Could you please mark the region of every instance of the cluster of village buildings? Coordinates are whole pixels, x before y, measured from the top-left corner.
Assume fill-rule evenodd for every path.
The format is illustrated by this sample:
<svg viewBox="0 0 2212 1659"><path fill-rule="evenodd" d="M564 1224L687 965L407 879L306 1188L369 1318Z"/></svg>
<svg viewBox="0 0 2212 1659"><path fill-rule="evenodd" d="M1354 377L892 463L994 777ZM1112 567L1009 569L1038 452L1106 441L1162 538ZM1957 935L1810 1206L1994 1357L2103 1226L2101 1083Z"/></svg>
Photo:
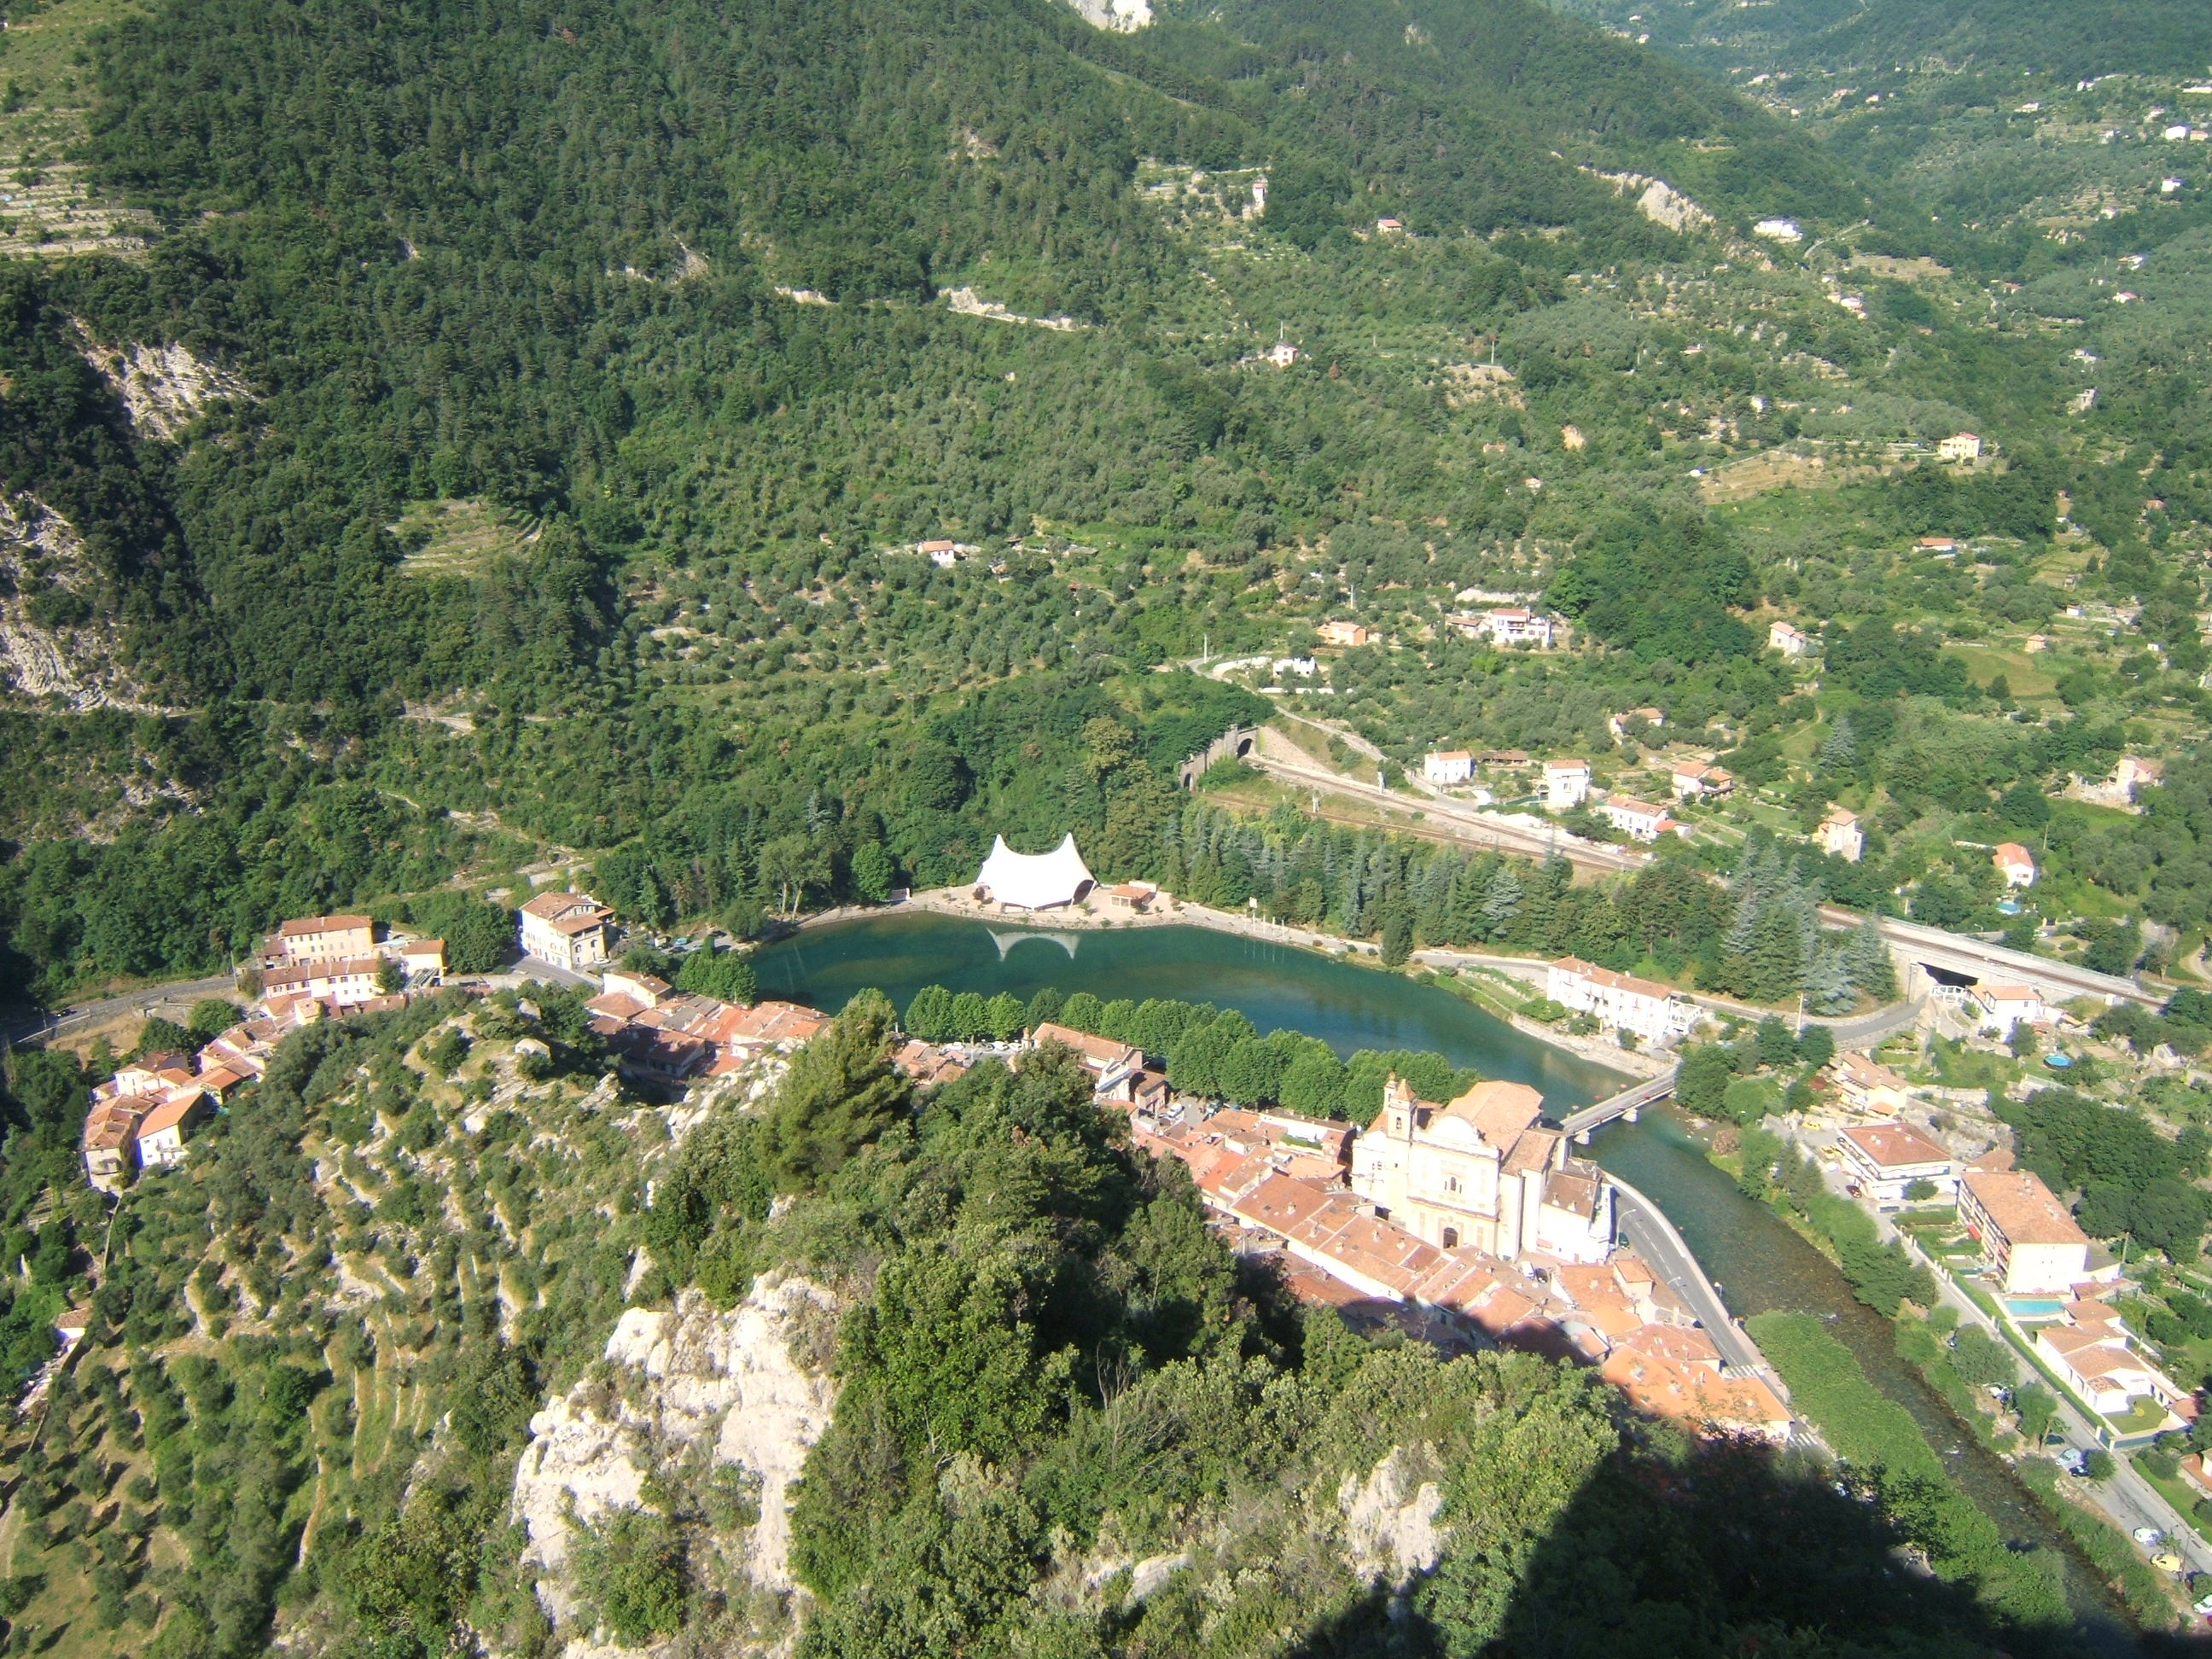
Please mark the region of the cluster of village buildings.
<svg viewBox="0 0 2212 1659"><path fill-rule="evenodd" d="M601 975L602 993L587 1002L593 1030L605 1040L625 1076L667 1086L680 1086L697 1079L726 1076L763 1054L809 1041L827 1022L826 1017L788 1002L765 1000L749 1006L726 1003L707 995L681 992L653 975L615 968Z"/></svg>
<svg viewBox="0 0 2212 1659"><path fill-rule="evenodd" d="M2037 1357L2077 1399L2108 1421L2128 1418L2140 1401L2154 1401L2164 1417L2154 1423L2136 1419L2132 1435L2148 1435L2184 1426L2197 1416L2193 1394L2167 1376L2105 1300L2122 1285L2121 1265L2095 1247L2062 1201L2034 1172L2014 1167L2010 1152L2000 1149L1966 1162L1900 1116L1911 1096L1905 1079L1864 1054L1839 1053L1830 1067L1837 1106L1850 1119L1836 1138L1836 1152L1850 1194L1882 1213L1955 1202L1960 1223L1983 1255L1990 1291L2002 1302L2008 1319L2032 1339Z"/></svg>
<svg viewBox="0 0 2212 1659"><path fill-rule="evenodd" d="M1543 1120L1543 1097L1523 1085L1487 1080L1447 1103L1423 1102L1395 1078L1364 1127L1199 1103L1180 1097L1135 1046L1047 1023L1014 1049L1055 1040L1073 1049L1091 1075L1097 1100L1128 1114L1138 1146L1186 1164L1207 1208L1239 1249L1276 1254L1298 1295L1449 1346L1520 1346L1596 1365L1640 1407L1715 1430L1787 1437L1790 1412L1769 1378L1731 1368L1674 1291L1616 1237L1612 1182ZM2118 1278L2054 1194L2001 1149L1966 1164L1904 1117L1909 1085L1868 1055L1844 1051L1830 1065L1833 1106L1847 1121L1833 1147L1850 1194L1881 1212L1950 1201L1986 1260L1990 1280L2054 1376L2100 1413L2116 1419L2154 1401L2173 1425L2195 1418L2192 1395L2163 1374L2105 1301ZM82 1139L88 1178L106 1192L183 1159L191 1133L262 1072L269 1052L300 1024L397 1006L444 979L442 942L379 934L368 916L334 915L288 921L264 943L256 1006L192 1056L161 1053L127 1064L95 1089ZM723 1075L816 1036L825 1017L785 1001L732 1005L611 963L619 937L612 911L585 893L541 893L522 907L520 942L526 956L599 982L589 1015L626 1076L670 1088ZM1674 988L1565 957L1547 965L1549 999L1659 1048L1680 1041L1702 1016ZM1096 886L1071 837L1049 854L1018 855L999 842L977 878L976 896L1023 910L1074 903ZM2054 1018L2033 987L1989 985L1950 992L1948 1016L1999 1039ZM898 1069L926 1086L961 1076L976 1051L910 1041L895 1057ZM1139 883L1121 901L1139 910L1161 896Z"/></svg>
<svg viewBox="0 0 2212 1659"><path fill-rule="evenodd" d="M260 998L247 1016L207 1042L198 1054L158 1053L125 1065L93 1091L92 1108L82 1133L88 1179L101 1191L119 1191L139 1170L167 1168L183 1160L188 1138L240 1089L262 1074L266 1056L293 1029L324 1018L405 1006L408 988L439 984L446 973L443 941L396 934L379 939L377 925L367 915L329 915L289 920L263 942L252 968L259 974Z"/></svg>
<svg viewBox="0 0 2212 1659"><path fill-rule="evenodd" d="M1650 845L1669 835L1688 838L1691 827L1671 815L1676 805L1724 800L1735 794L1735 779L1724 767L1692 758L1674 761L1667 769L1672 804L1653 802L1623 792L1595 789L1591 764L1583 757L1560 757L1542 761L1538 797L1546 811L1556 814L1586 807L1632 841ZM1534 764L1528 752L1518 750L1442 750L1427 752L1423 760L1423 780L1439 787L1472 787L1477 805L1490 805L1498 798L1492 790L1475 783L1478 770L1521 774ZM1856 864L1863 856L1866 836L1856 813L1832 804L1812 836L1821 852ZM2031 886L2039 870L2032 853L2023 844L2008 842L1992 848L1990 861L2010 890ZM1617 734L1629 718L1641 718L1652 728L1664 725L1659 710L1645 708L1613 717ZM2138 777L2123 761L2130 799Z"/></svg>
<svg viewBox="0 0 2212 1659"><path fill-rule="evenodd" d="M1732 1369L1672 1289L1617 1239L1613 1183L1600 1168L1574 1155L1566 1133L1545 1124L1542 1096L1522 1085L1486 1080L1447 1103L1422 1101L1395 1078L1374 1120L1364 1127L1194 1101L1178 1095L1135 1045L1048 1023L1012 1049L1059 1041L1079 1054L1100 1103L1128 1114L1138 1146L1185 1163L1215 1224L1240 1251L1274 1255L1301 1299L1336 1307L1356 1324L1389 1325L1447 1348L1516 1346L1595 1365L1641 1408L1716 1431L1786 1438L1791 1413L1770 1377ZM2121 1274L2043 1182L1999 1149L1966 1161L1904 1117L1911 1085L1869 1055L1844 1050L1828 1066L1830 1108L1847 1121L1833 1150L1847 1193L1881 1213L1952 1204L1982 1257L1985 1280L2052 1376L2100 1415L2142 1437L2193 1421L2197 1408L2108 1305ZM1679 1035L1696 1013L1671 991L1567 957L1549 966L1553 995L1652 1036ZM953 1081L988 1049L911 1042L896 1056L898 1069L924 1086ZM2027 988L1990 988L1984 994L2006 1019L2048 1019Z"/></svg>
<svg viewBox="0 0 2212 1659"><path fill-rule="evenodd" d="M263 1071L267 1056L293 1030L320 1019L392 1010L445 981L443 941L380 932L367 915L329 915L289 920L264 941L252 968L259 975L259 995L246 1016L194 1054L158 1053L126 1064L95 1088L82 1142L88 1179L101 1191L119 1192L138 1172L180 1164L192 1133ZM806 1042L826 1023L824 1017L788 1002L767 1000L744 1006L677 990L663 980L611 965L619 935L613 911L586 894L562 890L537 895L521 908L519 941L526 957L599 981L599 993L586 1006L623 1073L636 1081L672 1086L727 1074L763 1054Z"/></svg>
<svg viewBox="0 0 2212 1659"><path fill-rule="evenodd" d="M1641 1409L1717 1431L1787 1439L1792 1414L1770 1378L1731 1367L1674 1290L1616 1238L1613 1184L1597 1166L1573 1155L1568 1134L1543 1123L1543 1097L1525 1085L1486 1080L1447 1103L1422 1101L1394 1077L1375 1121L1365 1127L1191 1101L1177 1096L1134 1045L1045 1023L1028 1040L1066 1043L1090 1073L1097 1101L1128 1115L1136 1146L1185 1164L1214 1223L1240 1252L1279 1257L1288 1285L1304 1300L1337 1308L1355 1327L1393 1326L1450 1350L1516 1346L1595 1366ZM976 1051L911 1042L896 1057L901 1071L927 1085L962 1075Z"/></svg>

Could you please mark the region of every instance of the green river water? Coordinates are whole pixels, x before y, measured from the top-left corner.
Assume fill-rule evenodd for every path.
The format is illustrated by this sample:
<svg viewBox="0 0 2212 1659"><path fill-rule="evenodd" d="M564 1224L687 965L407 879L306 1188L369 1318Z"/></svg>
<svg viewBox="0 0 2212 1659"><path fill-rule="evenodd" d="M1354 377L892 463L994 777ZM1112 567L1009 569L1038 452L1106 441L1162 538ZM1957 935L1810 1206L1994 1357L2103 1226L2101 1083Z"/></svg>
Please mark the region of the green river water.
<svg viewBox="0 0 2212 1659"><path fill-rule="evenodd" d="M811 927L762 951L755 959L762 993L833 1011L860 988L881 988L902 1008L923 985L1028 997L1047 985L1110 999L1177 998L1241 1010L1261 1032L1288 1027L1322 1038L1343 1054L1361 1048L1433 1049L1459 1065L1539 1088L1554 1117L1623 1088L1629 1079L1524 1035L1447 991L1305 951L1189 926L1059 933L911 912ZM2094 1570L2044 1516L2004 1462L1984 1450L1894 1351L1892 1325L1856 1302L1838 1270L1769 1210L1741 1195L1679 1117L1664 1109L1597 1130L1589 1151L1598 1163L1641 1190L1668 1215L1740 1317L1779 1308L1820 1314L1879 1389L1909 1409L1961 1486L2011 1539L2057 1548L2067 1562L2069 1597L2091 1646L2106 1654L2130 1650Z"/></svg>

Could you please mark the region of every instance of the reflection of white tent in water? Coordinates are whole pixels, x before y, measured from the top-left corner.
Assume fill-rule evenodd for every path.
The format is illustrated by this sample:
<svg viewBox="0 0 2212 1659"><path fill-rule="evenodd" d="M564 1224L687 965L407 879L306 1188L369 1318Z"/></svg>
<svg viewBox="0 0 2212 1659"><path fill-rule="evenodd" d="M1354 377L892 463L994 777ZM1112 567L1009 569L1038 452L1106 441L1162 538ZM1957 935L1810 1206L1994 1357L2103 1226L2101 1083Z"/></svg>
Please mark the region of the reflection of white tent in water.
<svg viewBox="0 0 2212 1659"><path fill-rule="evenodd" d="M981 901L995 902L1006 908L1033 910L1068 906L1079 901L1095 885L1095 879L1084 862L1071 832L1051 853L1032 855L1016 853L1000 835L975 879L976 897Z"/></svg>

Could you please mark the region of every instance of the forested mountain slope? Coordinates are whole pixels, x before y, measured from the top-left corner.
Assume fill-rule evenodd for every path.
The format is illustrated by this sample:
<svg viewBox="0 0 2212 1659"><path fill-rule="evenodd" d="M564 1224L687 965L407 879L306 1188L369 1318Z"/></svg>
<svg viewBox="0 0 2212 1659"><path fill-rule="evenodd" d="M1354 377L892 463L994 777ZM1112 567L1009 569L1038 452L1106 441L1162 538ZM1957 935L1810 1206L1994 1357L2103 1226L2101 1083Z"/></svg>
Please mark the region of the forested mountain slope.
<svg viewBox="0 0 2212 1659"><path fill-rule="evenodd" d="M2136 245L2184 246L2203 210L2113 149L2112 212L2046 235L2034 216L2081 186L2045 166L1940 174L1948 149L1875 106L1819 129L1530 4L1176 9L1138 35L1103 34L1047 0L714 9L636 0L580 12L522 3L394 11L191 0L111 15L106 0L62 0L23 31L77 27L83 112L49 88L31 143L73 118L83 189L145 230L144 253L11 262L0 362L17 516L76 538L12 557L8 727L35 781L5 802L9 980L24 993L217 961L276 911L362 902L459 873L485 886L549 843L623 853L649 913L758 915L769 846L817 893L849 892L855 850L881 844L902 879L942 880L1006 830L1152 821L1164 737L1236 698L1127 678L1206 644L1262 650L1352 596L1561 585L1560 605L1689 701L1736 698L1758 636L1739 613L1802 580L1800 542L1740 543L1703 500L1711 465L1775 446L1921 445L1964 427L1989 433L2008 458L1986 477L1877 483L1875 520L2045 539L2060 492L2099 536L2140 539L2140 475L2179 510L2199 491L2188 307L2129 315L2140 374L2081 416L2082 357L2039 310ZM1165 868L1158 836L1117 836L1117 874ZM983 550L947 569L898 550L933 537ZM1950 260L1906 281L1854 259ZM1749 234L1775 215L1802 219L1799 245ZM997 706L974 691L1047 673Z"/></svg>
<svg viewBox="0 0 2212 1659"><path fill-rule="evenodd" d="M359 907L479 945L513 921L482 901L579 867L628 920L764 932L765 913L966 878L996 833L1035 848L1074 830L1093 866L1353 931L1433 925L1458 865L1279 809L1264 826L1179 800L1176 763L1268 703L1177 662L1315 649L1317 623L1356 615L1379 637L1329 663L1330 708L1407 757L1449 739L1610 751L1609 713L1654 704L1729 753L1747 793L1792 777L1790 813L1880 787L1869 827L2020 806L2016 781L2201 734L2200 553L2212 518L2206 209L2151 129L2107 146L2087 103L2046 132L1969 74L1802 118L1783 86L1728 85L1519 0L1163 6L1149 30L1104 34L1050 0L508 0L360 8L324 0L53 0L0 35L0 145L27 201L0 203L0 606L12 788L0 797L0 992L49 1005L123 977L218 969L283 915ZM659 1442L647 1516L578 1527L561 1567L507 1523L535 1407L606 1424L654 1416L640 1367L606 1345L625 1306L722 1322L759 1286L848 1315L794 1333L778 1364L840 1403L808 1466L784 1564L817 1600L802 1651L850 1655L2063 1653L2048 1561L2024 1557L1977 1583L1907 1490L1832 1486L1626 1419L1610 1394L1544 1363L1370 1349L1239 1267L1177 1174L1138 1156L1056 1058L919 1097L888 1067L886 1011L865 1000L781 1078L752 1073L698 1121L623 1095L574 998L508 996L312 1028L173 1176L137 1187L115 1221L74 1179L87 1074L59 1048L11 1061L1 1195L16 1369L100 1260L98 1346L20 1469L26 1573L6 1595L64 1659L135 1643L167 1659L252 1653L538 1652L596 1627L718 1651L784 1640L797 1601L750 1552L759 1496ZM2038 719L1923 622L2040 628L2065 597L2138 611L2158 640L2051 674ZM2185 920L2212 818L2174 804L2078 843L2105 894ZM1570 907L1596 953L1667 949L1661 911L1717 922L1720 890L1662 865L1634 908L1594 891ZM1492 652L1444 623L1467 589L1540 594L1579 639L1572 655ZM1782 615L1834 622L1825 703L1760 645ZM1932 872L1910 848L1847 890L1875 908ZM1912 461L1961 428L1987 435L1990 465L1945 472ZM41 217L76 191L112 235L85 250ZM1812 887L1761 840L1754 873L1808 915ZM1986 543L1984 568L1899 550L1953 535ZM1954 119L2005 164L1959 166Z"/></svg>
<svg viewBox="0 0 2212 1659"><path fill-rule="evenodd" d="M1513 535L1528 517L1513 456L1480 462L1474 408L1451 415L1471 337L1535 308L1593 260L1662 257L1682 240L1579 167L1633 167L1723 129L1787 146L1769 117L1676 74L1649 109L1631 96L1634 54L1528 6L1454 9L1419 51L1364 17L1348 64L1306 25L1170 22L1134 40L1102 34L1043 0L933 9L514 5L391 13L186 0L85 30L88 188L145 216L147 253L9 268L10 487L71 527L93 555L84 572L32 558L18 602L67 661L87 606L126 640L136 701L63 716L26 680L9 714L40 782L8 805L16 836L64 843L9 867L19 983L165 964L248 890L301 908L364 891L355 877L270 867L285 839L238 831L269 799L381 773L355 807L439 861L483 851L443 811L583 846L621 842L696 785L710 846L678 857L751 870L766 840L848 816L868 763L936 691L1030 667L1109 673L1193 647L1284 541L1319 536L1363 497ZM100 365L126 351L196 364L218 391L152 427ZM1038 540L1003 579L882 565L884 545L940 533ZM955 286L1059 330L957 315L934 296ZM1263 380L1243 361L1293 326L1308 364ZM1741 217L1771 206L1758 169L1714 204ZM1393 208L1428 235L1394 246L1370 230ZM771 684L732 720L728 684L758 673ZM398 720L403 699L452 710L442 726ZM897 785L881 780L870 811L899 818ZM811 626L825 604L848 623L834 646Z"/></svg>

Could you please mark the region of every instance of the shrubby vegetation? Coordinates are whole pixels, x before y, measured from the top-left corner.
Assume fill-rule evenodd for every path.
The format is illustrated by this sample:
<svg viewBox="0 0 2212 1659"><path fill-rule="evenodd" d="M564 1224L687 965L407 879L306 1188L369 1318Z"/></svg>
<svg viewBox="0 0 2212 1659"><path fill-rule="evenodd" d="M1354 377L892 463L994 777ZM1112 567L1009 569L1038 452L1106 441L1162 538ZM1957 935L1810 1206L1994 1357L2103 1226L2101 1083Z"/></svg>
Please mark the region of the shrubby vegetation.
<svg viewBox="0 0 2212 1659"><path fill-rule="evenodd" d="M1887 1553L1944 1511L1900 1488L1871 1508L1755 1449L1688 1445L1665 1426L1631 1423L1590 1373L1522 1354L1445 1361L1425 1347L1369 1343L1327 1311L1305 1310L1209 1233L1182 1166L1136 1156L1070 1053L1046 1045L1015 1074L992 1060L917 1099L890 1067L894 1011L872 993L855 1000L754 1110L726 1101L672 1150L660 1118L605 1084L580 1002L547 991L534 1023L514 998L447 999L297 1033L179 1171L142 1180L123 1204L85 1363L59 1389L41 1451L19 1458L29 1528L16 1571L83 1546L118 1639L143 1643L161 1603L160 1653L256 1652L281 1607L362 1651L428 1656L467 1638L527 1648L550 1634L516 1560L505 1498L533 1409L586 1376L620 1306L694 1286L726 1307L763 1272L803 1272L839 1291L838 1409L798 1489L793 1564L817 1599L801 1647L840 1655L1073 1644L1073 1652L1279 1654L1322 1635L1344 1653L1450 1652L1572 1628L1569 1652L1614 1652L1626 1627L1878 1633L1907 1600L1917 1642L2043 1641L2013 1577L1960 1555L1958 1592L1892 1577ZM573 1581L585 1613L626 1641L676 1631L704 1643L738 1641L759 1613L710 1540L757 1514L743 1481L657 1472L641 1509L599 1517L575 1540ZM1340 1482L1363 1480L1392 1449L1441 1483L1447 1545L1404 1615L1346 1563L1334 1514ZM1139 1606L1039 1594L1080 1553L1191 1555L1191 1562ZM1073 997L1047 1012L1079 1023L1183 1022L1170 1048L1216 1024L1178 1006L1088 1007ZM522 1034L550 1042L556 1075L510 1093L507 1054ZM36 1249L77 1279L88 1216ZM1764 1567L1777 1547L1801 1564L1780 1587ZM19 1056L17 1096L52 1063ZM638 1246L653 1264L626 1297ZM46 1618L34 1586L17 1610Z"/></svg>
<svg viewBox="0 0 2212 1659"><path fill-rule="evenodd" d="M1425 1348L1372 1348L1327 1312L1297 1313L1206 1232L1181 1166L1131 1158L1118 1119L1097 1111L1073 1056L1046 1046L1014 1074L990 1061L882 1121L827 1177L801 1177L797 1200L765 1236L775 1257L841 1282L860 1262L878 1263L839 1337L836 1420L811 1455L794 1517L794 1566L820 1600L800 1643L805 1651L859 1655L1049 1643L1077 1653L1268 1652L1325 1634L1336 1652L1461 1651L1565 1621L1571 1652L1617 1650L1620 1630L1652 1620L1731 1628L1750 1587L1742 1517L1762 1516L1761 1550L1786 1547L1802 1565L1775 1618L1854 1621L1849 1589L1876 1559L1860 1553L1888 1523L1736 1448L1689 1452L1662 1429L1627 1437L1589 1376L1523 1356L1442 1362ZM1324 1495L1395 1446L1437 1460L1450 1535L1440 1569L1415 1590L1410 1625L1304 1535L1285 1489ZM1193 1545L1192 1562L1143 1604L1106 1614L1032 1593L1064 1556L1108 1542L1131 1556ZM775 1180L764 1139L694 1139L683 1153L691 1192ZM2029 1632L2054 1614L2015 1592L1994 1560L1955 1566ZM1929 1633L1979 1616L1930 1589ZM882 1049L852 1078L863 1094L893 1084ZM1595 1549L1614 1567L1601 1587L1583 1571Z"/></svg>

